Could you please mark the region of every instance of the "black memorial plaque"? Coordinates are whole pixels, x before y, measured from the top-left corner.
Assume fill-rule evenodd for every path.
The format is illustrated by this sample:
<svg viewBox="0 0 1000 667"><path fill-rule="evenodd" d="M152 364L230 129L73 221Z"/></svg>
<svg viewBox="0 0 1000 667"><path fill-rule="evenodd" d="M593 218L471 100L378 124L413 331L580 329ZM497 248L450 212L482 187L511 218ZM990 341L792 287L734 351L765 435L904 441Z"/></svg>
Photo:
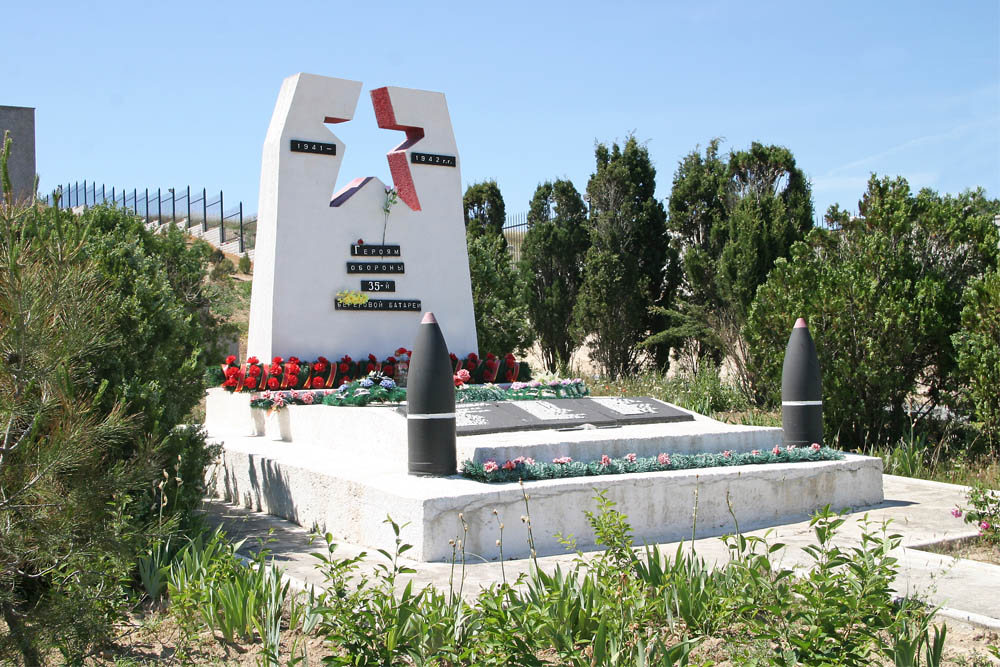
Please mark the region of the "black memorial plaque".
<svg viewBox="0 0 1000 667"><path fill-rule="evenodd" d="M383 311L396 311L421 312L421 301L418 299L370 299L362 304L345 304L335 300L335 309L340 310L363 311L378 312Z"/></svg>
<svg viewBox="0 0 1000 667"><path fill-rule="evenodd" d="M290 150L293 152L300 152L336 156L336 144L307 141L295 139L290 139Z"/></svg>
<svg viewBox="0 0 1000 667"><path fill-rule="evenodd" d="M424 164L441 166L456 167L457 163L455 156L442 155L411 152L411 163L416 164Z"/></svg>
<svg viewBox="0 0 1000 667"><path fill-rule="evenodd" d="M358 257L399 257L401 254L401 249L399 245L379 245L351 244L351 255Z"/></svg>
<svg viewBox="0 0 1000 667"><path fill-rule="evenodd" d="M391 280L375 280L363 279L361 281L360 290L364 292L368 292L391 293L396 291L395 286L395 281Z"/></svg>
<svg viewBox="0 0 1000 667"><path fill-rule="evenodd" d="M367 274L390 273L396 273L400 274L404 273L404 262L347 262L347 274Z"/></svg>
<svg viewBox="0 0 1000 667"><path fill-rule="evenodd" d="M506 404L513 409L528 414L535 429L561 429L581 427L586 424L596 427L611 427L617 425L615 419L595 409L585 397L577 399L557 399L547 400L513 401Z"/></svg>
<svg viewBox="0 0 1000 667"><path fill-rule="evenodd" d="M614 419L620 425L635 424L681 422L682 421L693 421L694 417L690 414L661 401L647 397L590 397L586 399L576 399L589 401L595 411L603 413Z"/></svg>
<svg viewBox="0 0 1000 667"><path fill-rule="evenodd" d="M571 399L558 399L550 401L518 401L458 404L456 415L456 427L459 436L518 431L573 428L588 424L597 427L616 425L614 420L592 411L588 412L582 410L584 404L571 405Z"/></svg>
<svg viewBox="0 0 1000 667"><path fill-rule="evenodd" d="M507 403L493 402L456 404L456 428L458 436L496 433L510 431L531 430L535 428L527 415L513 412L509 409Z"/></svg>
<svg viewBox="0 0 1000 667"><path fill-rule="evenodd" d="M516 431L556 429L611 428L628 424L663 423L694 420L692 416L655 399L647 398L588 397L575 399L558 399L535 401L515 401L460 404L456 406L456 428L459 436L476 435Z"/></svg>

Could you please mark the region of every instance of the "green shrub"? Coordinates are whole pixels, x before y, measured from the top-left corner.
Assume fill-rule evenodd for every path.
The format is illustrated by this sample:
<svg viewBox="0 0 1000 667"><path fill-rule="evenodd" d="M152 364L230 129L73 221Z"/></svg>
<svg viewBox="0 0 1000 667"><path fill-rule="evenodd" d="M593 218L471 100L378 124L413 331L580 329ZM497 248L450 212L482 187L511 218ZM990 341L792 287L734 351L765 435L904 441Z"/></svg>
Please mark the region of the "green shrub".
<svg viewBox="0 0 1000 667"><path fill-rule="evenodd" d="M791 260L779 259L755 298L745 332L751 353L748 366L757 383L759 400L774 406L779 400L782 360L789 333L797 317L805 317L816 343L823 378L824 432L851 448L876 447L898 441L910 421L904 407L920 383L924 388L926 409L949 403L960 384L951 340L960 327L961 304L956 298L970 282L997 264L997 233L991 214L999 205L986 199L981 191L941 197L926 190L913 197L905 180L871 178L861 208L864 218L851 218L833 206L827 216L841 228L834 231L814 229L804 242L793 245Z"/></svg>
<svg viewBox="0 0 1000 667"><path fill-rule="evenodd" d="M968 523L975 525L979 530L981 535L986 541L995 545L1000 545L1000 492L986 488L982 483L977 483L968 491L967 498L970 507L964 512L964 520Z"/></svg>
<svg viewBox="0 0 1000 667"><path fill-rule="evenodd" d="M519 267L523 288L523 300L526 305L531 325L539 341L543 360L548 371L554 373L568 368L571 354L580 342L572 335L573 311L582 282L582 266L585 254L590 242L586 222L586 210L583 200L570 181L558 180L539 185L532 200L528 218L530 226L523 240Z"/></svg>
<svg viewBox="0 0 1000 667"><path fill-rule="evenodd" d="M247 275L251 273L252 268L251 261L247 253L244 253L240 258L238 264L238 269L240 273Z"/></svg>
<svg viewBox="0 0 1000 667"><path fill-rule="evenodd" d="M680 278L676 252L666 241L666 214L662 204L655 196L655 171L646 148L630 135L623 146L598 144L595 149L595 171L586 185L591 207L589 222L591 245L584 257L583 280L574 310L575 334L580 341L590 336L591 357L608 377L618 378L635 371L640 345L651 333L665 329L662 311L671 307ZM669 361L669 345L652 345L647 347L658 369L665 370Z"/></svg>
<svg viewBox="0 0 1000 667"><path fill-rule="evenodd" d="M480 232L471 225L467 234L469 264L479 350L484 357L487 352L514 351L521 355L533 342L533 337L527 321L527 311L521 300L517 277L505 241L501 235Z"/></svg>
<svg viewBox="0 0 1000 667"><path fill-rule="evenodd" d="M236 267L231 260L225 258L213 265L209 275L212 280L217 281L225 279L231 276L236 271Z"/></svg>
<svg viewBox="0 0 1000 667"><path fill-rule="evenodd" d="M463 196L463 210L466 229L474 235L486 235L500 237L506 251L506 241L502 234L502 229L506 221L505 204L502 194L495 180L489 180L469 185Z"/></svg>
<svg viewBox="0 0 1000 667"><path fill-rule="evenodd" d="M0 473L0 610L9 631L0 641L0 659L37 664L52 646L60 650L66 663L76 662L109 633L128 601L137 559L151 541L145 533L153 516L161 519L161 528L173 525L170 513L195 506L205 462L210 455L200 431L174 431L202 395L200 352L214 325L202 293L207 255L197 245L189 249L180 231L155 236L130 212L98 206L78 217L54 206L0 206L0 415L3 462ZM0 164L6 169L6 148ZM168 491L174 500L162 503Z"/></svg>
<svg viewBox="0 0 1000 667"><path fill-rule="evenodd" d="M128 600L128 585L135 554L144 542L132 513L153 476L154 451L109 385L93 374L92 359L123 351L128 342L109 316L119 304L97 267L84 254L87 232L67 212L35 206L23 207L0 203L0 432L0 614L7 628L0 640L0 662L39 664L48 648L59 647L66 662L79 660L94 644L107 638ZM0 164L5 171L7 151L5 146Z"/></svg>
<svg viewBox="0 0 1000 667"><path fill-rule="evenodd" d="M207 433L201 425L178 425L164 438L159 448L159 453L165 467L161 468L161 475L165 474L167 481L164 487L167 503L164 507L164 513L172 514L177 513L186 518L200 506L202 500L207 494L205 472L209 465L218 458L221 451L221 444L217 443L209 445L207 441Z"/></svg>
<svg viewBox="0 0 1000 667"><path fill-rule="evenodd" d="M142 431L161 438L167 435L201 399L204 391L203 376L205 364L218 362L219 352L210 348L218 325L208 310L208 302L203 287L208 258L206 244L187 245L184 235L174 227L156 235L146 229L141 219L122 209L100 206L89 209L81 217L79 222L90 229L84 252L97 268L116 304L105 311L104 316L114 330L122 332L127 339L127 347L106 350L92 358L92 377L110 382L103 403L121 401L141 420Z"/></svg>
<svg viewBox="0 0 1000 667"><path fill-rule="evenodd" d="M995 451L1000 449L1000 369L1000 271L996 269L981 279L971 282L965 293L962 314L962 329L952 337L957 351L957 365L968 379L965 390L991 446Z"/></svg>
<svg viewBox="0 0 1000 667"><path fill-rule="evenodd" d="M747 150L731 150L728 156L719 156L720 138L709 141L703 155L696 149L683 158L675 173L670 195L668 226L679 249L684 273L684 289L674 310L662 312L670 326L646 341L670 343L690 350L697 359L707 355L719 361L726 356L735 361L737 381L748 390L754 378L744 376L742 333L750 304L778 257L788 257L791 244L802 239L814 222L810 183L787 148L753 142Z"/></svg>

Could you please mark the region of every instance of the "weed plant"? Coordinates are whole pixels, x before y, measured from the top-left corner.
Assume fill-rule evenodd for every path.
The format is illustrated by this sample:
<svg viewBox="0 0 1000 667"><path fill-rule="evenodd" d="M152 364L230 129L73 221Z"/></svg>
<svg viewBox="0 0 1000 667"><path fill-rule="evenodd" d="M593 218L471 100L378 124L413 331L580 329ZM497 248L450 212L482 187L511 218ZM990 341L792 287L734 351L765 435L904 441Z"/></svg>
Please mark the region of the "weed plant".
<svg viewBox="0 0 1000 667"><path fill-rule="evenodd" d="M866 665L885 659L900 665L940 665L946 630L931 627L934 612L915 602L894 600L890 586L898 568L892 553L901 540L885 526L862 521L860 543L846 548L835 539L846 519L824 507L810 522L816 541L804 548L814 563L801 573L774 566L774 557L785 545L739 532L722 538L729 551L729 561L712 567L689 545L681 544L671 556L652 546L636 547L628 519L603 492L597 493L595 510L585 512L601 553L577 556L569 565L546 570L534 565L529 572L469 594L464 593L467 523L453 541L453 581L447 590L414 587L404 555L412 548L400 538L403 527L388 517L385 522L394 534L394 549L381 551L375 568L361 566L368 554L340 558L331 535L325 536L325 548L314 555L325 585L294 596L263 550L248 566L235 554L242 542L229 543L220 531L197 538L179 549L167 567L171 610L188 634L208 627L226 644L261 641L263 665L298 664L307 658L303 638L323 637L329 665L385 665L660 665L713 664L700 648L707 637L726 637L728 658L744 663L765 665ZM522 486L529 540L532 545L529 495ZM295 638L282 654L282 636ZM568 548L575 549L573 538L562 539ZM502 532L504 517L494 515Z"/></svg>
<svg viewBox="0 0 1000 667"><path fill-rule="evenodd" d="M965 522L975 525L980 530L980 535L984 541L996 547L1000 547L1000 492L988 489L977 483L968 491L967 498L970 507L964 511ZM961 516L961 509L956 514Z"/></svg>
<svg viewBox="0 0 1000 667"><path fill-rule="evenodd" d="M702 363L696 373L681 372L669 377L660 373L651 372L624 377L615 381L607 380L595 381L591 386L592 394L599 395L649 396L706 415L750 410L750 405L734 385L725 382L721 379L718 368L709 361Z"/></svg>

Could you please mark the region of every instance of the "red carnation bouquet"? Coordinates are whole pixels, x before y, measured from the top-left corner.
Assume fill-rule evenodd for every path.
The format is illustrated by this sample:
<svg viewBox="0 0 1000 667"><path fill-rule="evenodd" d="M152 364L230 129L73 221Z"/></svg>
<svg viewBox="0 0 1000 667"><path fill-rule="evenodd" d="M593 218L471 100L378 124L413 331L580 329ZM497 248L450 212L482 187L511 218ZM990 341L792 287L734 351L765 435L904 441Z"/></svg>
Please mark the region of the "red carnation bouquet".
<svg viewBox="0 0 1000 667"><path fill-rule="evenodd" d="M320 355L314 362L305 362L294 356L286 358L275 356L267 364L252 355L244 364L240 364L235 355L229 355L221 365L221 386L231 392L248 392L302 389L321 389L336 388L376 372L393 379L401 386L405 385L412 350L400 346L393 355L380 360L373 353L358 362L347 354L334 362ZM490 352L483 360L474 352L463 358L450 354L454 374L464 371L468 374L468 383L478 384L498 382L513 382L519 380L521 373L527 375L528 367L519 363L511 352L500 358Z"/></svg>

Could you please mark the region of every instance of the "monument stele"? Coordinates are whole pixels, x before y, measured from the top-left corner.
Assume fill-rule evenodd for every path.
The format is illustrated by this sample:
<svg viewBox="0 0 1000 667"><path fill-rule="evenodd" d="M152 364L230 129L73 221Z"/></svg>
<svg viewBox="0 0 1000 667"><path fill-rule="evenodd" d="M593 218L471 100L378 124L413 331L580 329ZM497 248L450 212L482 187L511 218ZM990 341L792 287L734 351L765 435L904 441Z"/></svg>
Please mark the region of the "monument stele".
<svg viewBox="0 0 1000 667"><path fill-rule="evenodd" d="M434 311L451 352L463 356L478 351L464 225L460 161L445 97L442 93L394 87L377 88L370 92L378 127L405 132L405 140L386 154L399 202L387 209L387 186L376 177L356 178L334 193L346 146L326 125L352 120L363 83L299 72L283 82L265 140L263 151L247 354L267 360L275 356L304 358L375 355L384 359L400 347L410 347L424 311ZM337 300L338 291L361 292L370 298L364 305Z"/></svg>

